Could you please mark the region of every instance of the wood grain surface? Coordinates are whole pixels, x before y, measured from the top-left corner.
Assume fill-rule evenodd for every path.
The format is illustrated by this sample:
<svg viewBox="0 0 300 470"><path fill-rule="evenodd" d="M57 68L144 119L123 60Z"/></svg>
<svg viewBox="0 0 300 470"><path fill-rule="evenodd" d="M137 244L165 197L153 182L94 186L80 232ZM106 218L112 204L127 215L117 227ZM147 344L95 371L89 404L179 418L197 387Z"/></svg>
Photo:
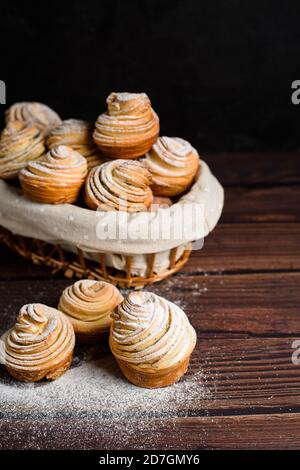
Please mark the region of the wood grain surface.
<svg viewBox="0 0 300 470"><path fill-rule="evenodd" d="M300 167L298 154L219 154L203 156L225 187L225 206L221 221L212 234L206 239L203 250L193 252L189 262L179 274L165 281L146 288L177 303L185 310L197 331L198 343L192 358L188 376L192 377L201 369L201 386L205 386L208 393L197 403L186 400L180 416L158 417L158 422L145 432L144 440L139 439L139 426L127 437L125 445L116 441L114 448L176 449L300 449L300 365L292 363L293 343L300 338L300 208ZM12 419L2 414L0 422L0 448L89 449L106 449L112 447L111 435L102 432L102 421L92 423L87 420L69 419L45 419L37 421ZM61 290L71 282L58 275L53 276L47 268L32 265L0 245L0 291L1 333L9 326L21 305L34 301L56 306ZM121 432L125 425L121 419L118 425Z"/></svg>

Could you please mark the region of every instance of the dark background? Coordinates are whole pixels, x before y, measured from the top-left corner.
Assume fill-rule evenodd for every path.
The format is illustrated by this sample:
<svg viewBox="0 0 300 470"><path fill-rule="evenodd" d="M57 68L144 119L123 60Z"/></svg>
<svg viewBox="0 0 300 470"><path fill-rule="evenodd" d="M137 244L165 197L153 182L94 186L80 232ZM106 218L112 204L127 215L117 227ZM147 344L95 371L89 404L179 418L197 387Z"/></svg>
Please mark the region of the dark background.
<svg viewBox="0 0 300 470"><path fill-rule="evenodd" d="M0 78L7 83L7 105L20 100L34 100L49 103L63 118L74 117L94 120L105 107L105 99L110 91L146 91L161 119L161 134L187 138L201 151L264 150L297 150L300 146L300 108L291 104L291 82L300 78L300 1L225 0L221 1L155 0L132 1L98 0L99 1L48 2L8 1L1 5L1 61Z"/></svg>

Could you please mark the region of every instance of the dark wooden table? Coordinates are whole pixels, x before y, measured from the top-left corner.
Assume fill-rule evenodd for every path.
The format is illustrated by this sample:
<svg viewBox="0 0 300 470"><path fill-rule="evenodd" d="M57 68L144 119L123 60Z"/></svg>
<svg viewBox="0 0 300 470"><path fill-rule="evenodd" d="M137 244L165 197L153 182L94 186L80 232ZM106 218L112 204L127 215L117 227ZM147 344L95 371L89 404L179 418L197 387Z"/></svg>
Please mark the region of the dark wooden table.
<svg viewBox="0 0 300 470"><path fill-rule="evenodd" d="M206 386L210 389L210 396L202 402L198 409L189 410L184 416L175 417L175 425L169 426L169 418L162 419L153 447L185 449L215 448L228 449L300 449L300 366L292 363L293 341L300 338L300 154L222 154L206 156L206 160L225 187L225 208L220 223L208 238L202 251L194 252L188 264L174 278L151 287L153 291L179 303L185 309L197 331L198 343L189 373L204 370ZM28 292L38 293L38 300L54 305L58 293L69 282L59 277L49 275L49 269L35 266L11 253L4 247L0 247L0 295L1 331L11 323L19 307L28 301ZM26 442L31 442L31 448L35 448L31 435L35 426L40 428L38 448L104 448L108 446L106 439L85 430L86 423L74 422L74 429L67 438L61 435L60 426L46 420L36 423L25 423L21 421L8 424L6 420L0 423L0 433L11 434L11 448L26 448ZM137 436L133 436L127 447L143 446Z"/></svg>

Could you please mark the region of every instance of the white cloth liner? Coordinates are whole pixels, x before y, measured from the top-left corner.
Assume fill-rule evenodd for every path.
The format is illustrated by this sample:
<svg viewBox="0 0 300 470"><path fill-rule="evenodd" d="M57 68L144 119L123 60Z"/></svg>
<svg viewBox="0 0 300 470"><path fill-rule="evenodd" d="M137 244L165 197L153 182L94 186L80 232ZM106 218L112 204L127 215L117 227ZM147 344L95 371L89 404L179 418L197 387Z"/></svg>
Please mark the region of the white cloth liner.
<svg viewBox="0 0 300 470"><path fill-rule="evenodd" d="M120 212L110 212L94 211L69 204L57 205L41 204L30 200L23 196L20 190L0 180L0 224L12 233L42 240L54 244L61 244L66 250L75 251L77 247L83 250L85 257L98 260L99 253L107 253L107 265L120 269L124 269L126 260L124 255L133 255L132 274L145 275L147 267L147 254L157 253L154 272L159 273L168 267L169 261L169 253L172 248L179 246L178 257L180 257L186 246L191 242L204 238L214 228L218 221L222 211L224 200L224 192L222 187L202 159L199 173L190 191L169 208L160 208L155 212L147 212L131 214ZM99 239L99 229L104 224L107 228L117 227L118 233L124 233L127 226L130 233L135 233L137 237L124 240L116 238ZM143 233L147 226L152 233L159 233L162 221L170 226L170 236L166 239L155 240ZM198 217L189 217L184 219L184 232L179 239L175 229L182 225L182 209L186 204L192 212L201 218L200 223Z"/></svg>

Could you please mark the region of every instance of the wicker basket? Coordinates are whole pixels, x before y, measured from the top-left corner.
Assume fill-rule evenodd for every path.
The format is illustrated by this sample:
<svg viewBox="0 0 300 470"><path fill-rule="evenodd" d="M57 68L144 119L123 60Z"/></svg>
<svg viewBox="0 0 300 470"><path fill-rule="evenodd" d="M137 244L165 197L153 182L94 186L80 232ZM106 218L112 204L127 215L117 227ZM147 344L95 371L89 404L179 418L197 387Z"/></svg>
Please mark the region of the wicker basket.
<svg viewBox="0 0 300 470"><path fill-rule="evenodd" d="M202 239L210 233L218 222L223 208L224 190L202 159L201 169L191 189L170 208L162 209L165 223L168 217L172 227L184 227L186 231L184 235L158 239L141 237L136 239L129 238L124 244L121 238L107 238L103 240L98 238L97 229L99 221L103 222L108 215L100 213L95 218L95 212L68 204L59 206L42 205L23 197L22 193L16 188L0 180L0 240L24 257L37 264L41 264L51 267L54 273L61 271L67 277L102 279L124 288L131 287L140 288L146 285L165 279L180 270L190 257L192 241ZM162 219L145 213L129 216L128 226L132 224L137 233L141 233L145 223L149 223L150 229L157 229ZM195 215L182 220L182 209L188 207L197 210ZM108 224L122 226L122 218L116 213L114 217L110 216ZM201 221L200 225L195 223L195 219Z"/></svg>
<svg viewBox="0 0 300 470"><path fill-rule="evenodd" d="M184 250L183 254L177 260L177 247L170 250L170 262L168 268L163 272L156 274L153 271L156 254L149 254L147 258L147 274L144 276L135 276L131 274L132 256L126 256L126 271L120 271L106 266L105 254L99 254L99 262L98 264L85 258L82 251L78 247L76 254L67 252L59 245L54 245L35 239L12 234L11 232L0 226L0 241L2 242L22 256L30 260L35 264L44 265L51 267L53 273L63 272L66 278L86 278L104 280L123 288L127 288L132 287L141 288L146 285L157 282L166 278L179 271L188 260L191 252L190 247Z"/></svg>

